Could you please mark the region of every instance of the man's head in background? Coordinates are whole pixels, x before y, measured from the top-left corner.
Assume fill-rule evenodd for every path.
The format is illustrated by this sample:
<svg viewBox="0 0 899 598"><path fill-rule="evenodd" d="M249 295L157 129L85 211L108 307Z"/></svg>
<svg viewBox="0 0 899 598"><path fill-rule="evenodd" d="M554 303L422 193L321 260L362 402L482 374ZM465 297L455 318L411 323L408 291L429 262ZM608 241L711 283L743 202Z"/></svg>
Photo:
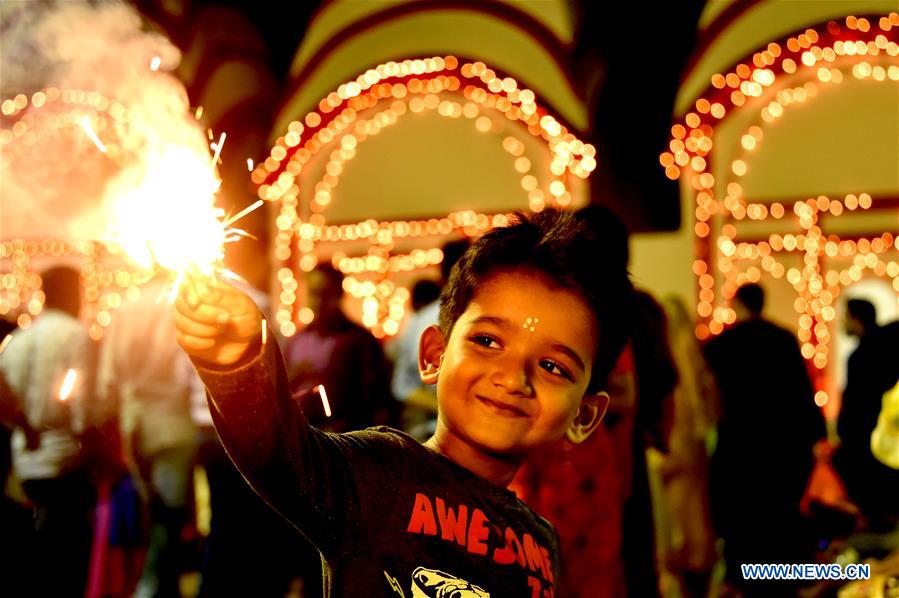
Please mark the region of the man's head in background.
<svg viewBox="0 0 899 598"><path fill-rule="evenodd" d="M765 298L765 294L763 288L759 285L755 283L748 283L738 288L735 295L734 309L735 309L737 321L741 321L754 318L759 318L764 308Z"/></svg>
<svg viewBox="0 0 899 598"><path fill-rule="evenodd" d="M430 279L421 279L416 281L411 290L411 303L413 311L418 312L424 307L439 299L441 288L439 283Z"/></svg>
<svg viewBox="0 0 899 598"><path fill-rule="evenodd" d="M81 279L80 272L70 267L63 266L49 269L41 273L42 287L45 296L44 309L57 309L77 318L81 307Z"/></svg>
<svg viewBox="0 0 899 598"><path fill-rule="evenodd" d="M876 308L870 301L863 299L851 299L847 302L844 323L844 329L848 335L861 337L874 330L877 326L876 320L877 320Z"/></svg>
<svg viewBox="0 0 899 598"><path fill-rule="evenodd" d="M307 279L307 294L308 306L313 312L315 316L314 322L318 326L328 326L342 317L341 302L343 295L343 275L330 264L324 263L318 265L309 275Z"/></svg>

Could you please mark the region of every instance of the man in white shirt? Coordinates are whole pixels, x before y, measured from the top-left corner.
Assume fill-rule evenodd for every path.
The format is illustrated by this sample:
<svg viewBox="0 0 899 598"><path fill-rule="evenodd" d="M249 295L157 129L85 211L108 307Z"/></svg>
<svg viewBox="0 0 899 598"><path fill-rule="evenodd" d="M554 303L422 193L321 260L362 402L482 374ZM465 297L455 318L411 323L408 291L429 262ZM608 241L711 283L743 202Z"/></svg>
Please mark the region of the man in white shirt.
<svg viewBox="0 0 899 598"><path fill-rule="evenodd" d="M60 267L42 273L42 284L45 297L44 310L30 328L16 332L0 357L0 370L7 386L2 399L7 411L15 414L12 441L12 468L33 507L37 558L53 567L31 587L35 595L83 596L90 554L92 490L87 474L80 436L86 429L86 383L89 339L85 329L77 318L80 308L80 275L75 269ZM69 393L61 393L68 370L74 370L75 383Z"/></svg>

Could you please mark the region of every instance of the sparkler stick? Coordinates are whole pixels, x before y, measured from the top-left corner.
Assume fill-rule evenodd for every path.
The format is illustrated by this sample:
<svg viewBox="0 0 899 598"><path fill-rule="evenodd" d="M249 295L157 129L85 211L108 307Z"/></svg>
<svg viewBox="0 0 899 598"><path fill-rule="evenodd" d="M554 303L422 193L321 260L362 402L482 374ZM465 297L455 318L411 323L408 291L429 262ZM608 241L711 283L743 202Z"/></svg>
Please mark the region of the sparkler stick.
<svg viewBox="0 0 899 598"><path fill-rule="evenodd" d="M324 385L318 385L313 388L320 396L326 417L331 417L332 415L330 404L327 395Z"/></svg>
<svg viewBox="0 0 899 598"><path fill-rule="evenodd" d="M7 334L4 338L0 344L0 355L3 352L12 339L12 334Z"/></svg>
<svg viewBox="0 0 899 598"><path fill-rule="evenodd" d="M105 154L108 150L100 140L91 126L90 121L87 115L84 115L81 120L80 123L89 139L93 142L100 152Z"/></svg>
<svg viewBox="0 0 899 598"><path fill-rule="evenodd" d="M67 401L70 397L74 388L75 382L77 377L77 373L75 369L70 368L67 371L64 378L59 392L58 399L63 402Z"/></svg>

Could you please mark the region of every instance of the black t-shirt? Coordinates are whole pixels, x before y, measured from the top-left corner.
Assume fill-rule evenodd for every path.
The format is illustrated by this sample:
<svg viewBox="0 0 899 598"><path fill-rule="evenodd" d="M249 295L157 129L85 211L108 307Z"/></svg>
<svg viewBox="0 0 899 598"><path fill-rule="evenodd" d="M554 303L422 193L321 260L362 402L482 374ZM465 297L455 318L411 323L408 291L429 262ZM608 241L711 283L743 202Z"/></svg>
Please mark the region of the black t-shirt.
<svg viewBox="0 0 899 598"><path fill-rule="evenodd" d="M400 432L385 427L343 434L326 433L309 426L289 391L283 362L274 342L248 351L255 357L226 370L197 366L208 388L215 426L231 458L255 490L320 549L325 566L325 588L328 596L453 597L553 597L559 573L558 544L553 528L506 489L500 488Z"/></svg>

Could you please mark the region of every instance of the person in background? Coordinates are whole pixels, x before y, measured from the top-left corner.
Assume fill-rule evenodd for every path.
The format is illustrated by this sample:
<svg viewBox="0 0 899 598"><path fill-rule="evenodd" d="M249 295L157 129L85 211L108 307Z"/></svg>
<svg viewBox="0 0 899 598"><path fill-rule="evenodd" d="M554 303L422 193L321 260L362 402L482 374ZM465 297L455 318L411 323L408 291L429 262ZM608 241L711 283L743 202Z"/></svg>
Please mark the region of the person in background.
<svg viewBox="0 0 899 598"><path fill-rule="evenodd" d="M632 308L634 312L632 333L623 358L629 366L636 386L635 401L629 410L623 408L620 422L610 419L611 432L622 462L621 478L625 494L622 516L622 557L628 594L632 596L656 596L659 592L656 558L654 523L646 457L646 449L653 448L667 454L672 412L672 393L678 381L678 373L667 343L667 326L665 312L648 291L636 287ZM604 240L604 258L627 269L629 262L629 233L623 222L612 210L596 203L578 210L578 215Z"/></svg>
<svg viewBox="0 0 899 598"><path fill-rule="evenodd" d="M668 455L650 449L649 458L654 502L656 506L657 542L663 595L701 598L707 595L713 567L716 561L714 532L710 515L708 479L709 450L713 444L718 414L718 395L713 376L707 367L694 332L694 323L683 301L677 297L669 296L662 301L668 320L668 343L677 366L679 382L674 391L674 409Z"/></svg>
<svg viewBox="0 0 899 598"><path fill-rule="evenodd" d="M141 289L140 299L135 302L125 302L116 312L102 339L98 376L98 390L102 401L118 406L121 437L125 459L149 508L150 523L148 552L135 594L136 598L180 596L179 579L186 549L181 534L192 521L192 502L193 467L196 448L196 428L190 412L191 379L196 376L187 357L176 343L170 306L157 300L166 287L165 275L159 274Z"/></svg>
<svg viewBox="0 0 899 598"><path fill-rule="evenodd" d="M34 554L28 555L31 561L46 565L36 569L41 573L29 581L29 591L37 596L84 596L87 579L91 544L91 514L94 498L87 467L87 455L80 441L89 426L88 387L83 381L88 375L89 337L78 317L80 309L80 273L72 268L58 267L43 272L41 276L45 299L43 311L29 328L16 332L0 357L0 372L6 384L0 399L8 422L14 426L12 437L12 468L34 510ZM67 391L62 388L67 377L75 381Z"/></svg>
<svg viewBox="0 0 899 598"><path fill-rule="evenodd" d="M448 242L442 246L443 258L440 266L441 278L439 283L434 283L436 294L431 296L434 287L428 286L429 281L420 281L414 286L412 299L414 312L408 316L404 329L390 346L394 365L391 387L394 397L403 404L401 418L402 429L418 439L423 441L432 435L436 427L437 402L435 390L421 382L418 369L419 341L424 330L428 327L437 323L440 304L440 290L449 278L453 266L470 244L465 238Z"/></svg>
<svg viewBox="0 0 899 598"><path fill-rule="evenodd" d="M712 514L717 533L723 539L727 582L748 596L794 596L797 582L745 581L739 565L754 563L805 563L814 561L814 537L800 511L800 502L814 465L813 446L825 437L824 419L814 401L813 387L797 341L793 334L763 318L764 290L758 284L746 284L737 290L735 298L736 324L706 344L704 350L710 368L714 374L722 399L717 448L711 460L710 483Z"/></svg>
<svg viewBox="0 0 899 598"><path fill-rule="evenodd" d="M296 395L320 386L324 386L332 414L328 417L321 402L317 398L308 405L303 405L304 412L311 422L333 431L345 431L362 429L388 420L395 409L389 386L389 366L380 344L368 330L350 320L341 309L343 275L329 264L321 264L308 275L308 307L314 312L314 321L286 342L285 357L291 389Z"/></svg>
<svg viewBox="0 0 899 598"><path fill-rule="evenodd" d="M886 531L893 528L899 515L899 473L879 462L871 452L871 435L875 428L880 410L883 396L899 379L899 322L879 327L874 304L862 299L849 299L844 324L848 334L859 337L858 345L848 360L846 384L843 394L837 429L841 442L834 459L834 464L844 481L850 499L857 504L873 531Z"/></svg>

